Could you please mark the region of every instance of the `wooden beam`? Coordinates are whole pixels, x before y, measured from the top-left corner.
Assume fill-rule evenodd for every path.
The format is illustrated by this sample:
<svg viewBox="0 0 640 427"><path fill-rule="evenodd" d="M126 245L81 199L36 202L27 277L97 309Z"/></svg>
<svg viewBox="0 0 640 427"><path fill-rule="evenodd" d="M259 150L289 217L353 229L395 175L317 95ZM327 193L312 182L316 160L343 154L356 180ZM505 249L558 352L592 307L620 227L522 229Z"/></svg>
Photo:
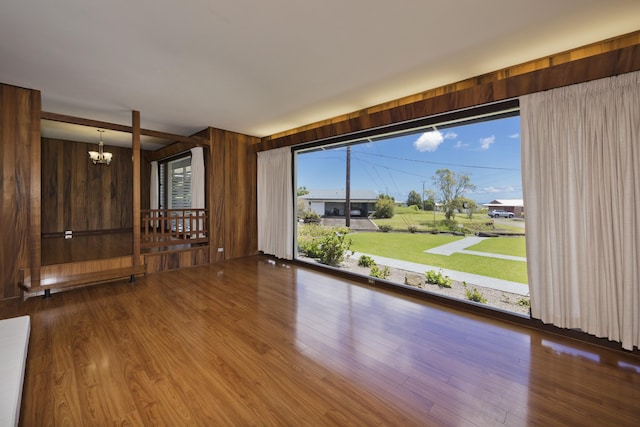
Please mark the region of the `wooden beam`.
<svg viewBox="0 0 640 427"><path fill-rule="evenodd" d="M122 125L101 121L76 117L49 112L41 111L41 119L97 128L129 133L134 133L131 126ZM179 135L153 130L140 128L139 130L141 135L185 143L196 146L202 146L208 143L200 137L194 136L192 137Z"/></svg>
<svg viewBox="0 0 640 427"><path fill-rule="evenodd" d="M176 142L171 144L150 152L148 156L148 161L158 161L172 157L189 151L194 146L191 144L185 144L181 142ZM200 145L207 148L208 148L208 145Z"/></svg>
<svg viewBox="0 0 640 427"><path fill-rule="evenodd" d="M165 139L197 146L203 146L203 147L207 145L207 141L206 141L199 137L193 136L190 137L178 135L157 131L146 129L141 129L141 135Z"/></svg>
<svg viewBox="0 0 640 427"><path fill-rule="evenodd" d="M112 123L88 119L65 115L42 111L41 116L41 120L48 120L66 123L84 126L93 127L104 129L129 133L132 133L132 127L130 126L121 125Z"/></svg>
<svg viewBox="0 0 640 427"><path fill-rule="evenodd" d="M141 249L140 245L141 223L141 209L140 205L141 191L140 184L141 186L141 159L140 138L141 134L140 125L140 111L132 111L132 149L133 171L133 266L136 267L141 264Z"/></svg>

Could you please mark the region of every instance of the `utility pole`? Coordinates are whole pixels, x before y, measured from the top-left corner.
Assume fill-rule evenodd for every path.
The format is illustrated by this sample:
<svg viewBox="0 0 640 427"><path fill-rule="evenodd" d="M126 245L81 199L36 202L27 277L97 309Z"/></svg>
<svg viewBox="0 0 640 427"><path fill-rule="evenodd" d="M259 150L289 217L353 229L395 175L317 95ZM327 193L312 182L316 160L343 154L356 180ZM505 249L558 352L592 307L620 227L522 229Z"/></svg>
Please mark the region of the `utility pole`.
<svg viewBox="0 0 640 427"><path fill-rule="evenodd" d="M351 152L351 147L347 145L346 164L346 178L345 201L345 226L350 228L350 213L351 209L350 192L350 174Z"/></svg>

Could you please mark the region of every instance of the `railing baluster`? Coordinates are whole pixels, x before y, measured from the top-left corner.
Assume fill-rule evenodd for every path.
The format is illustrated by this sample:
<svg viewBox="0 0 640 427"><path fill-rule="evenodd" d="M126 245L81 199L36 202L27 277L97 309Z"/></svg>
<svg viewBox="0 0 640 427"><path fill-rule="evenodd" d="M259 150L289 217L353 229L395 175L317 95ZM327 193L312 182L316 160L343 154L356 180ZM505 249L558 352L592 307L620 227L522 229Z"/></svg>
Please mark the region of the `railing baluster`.
<svg viewBox="0 0 640 427"><path fill-rule="evenodd" d="M141 247L145 248L158 247L168 247L177 245L192 244L208 244L208 236L207 223L208 213L206 209L159 209L155 210L141 210L142 220Z"/></svg>

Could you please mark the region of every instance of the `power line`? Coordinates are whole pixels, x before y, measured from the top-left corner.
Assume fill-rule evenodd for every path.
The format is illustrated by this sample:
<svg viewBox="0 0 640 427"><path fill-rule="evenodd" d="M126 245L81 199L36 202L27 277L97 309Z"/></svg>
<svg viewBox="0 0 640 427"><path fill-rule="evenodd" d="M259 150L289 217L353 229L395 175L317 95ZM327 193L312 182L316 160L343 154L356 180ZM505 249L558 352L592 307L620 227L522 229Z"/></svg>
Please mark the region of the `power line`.
<svg viewBox="0 0 640 427"><path fill-rule="evenodd" d="M521 172L520 169L511 168L493 167L487 166L469 165L450 163L427 161L425 160L411 159L391 156L360 151L354 151L355 152L366 155L398 160L415 162L422 163L439 165L448 166L453 166L469 168L486 169L496 170L515 171Z"/></svg>
<svg viewBox="0 0 640 427"><path fill-rule="evenodd" d="M432 179L430 178L432 177L427 177L427 176L410 172L408 172L405 170L397 169L384 165L377 164L361 159L356 158L352 158L352 160L356 160L373 166L375 171L375 167L379 167L387 170L387 171L391 170L409 175L416 176L422 178ZM383 182L384 180L380 177Z"/></svg>

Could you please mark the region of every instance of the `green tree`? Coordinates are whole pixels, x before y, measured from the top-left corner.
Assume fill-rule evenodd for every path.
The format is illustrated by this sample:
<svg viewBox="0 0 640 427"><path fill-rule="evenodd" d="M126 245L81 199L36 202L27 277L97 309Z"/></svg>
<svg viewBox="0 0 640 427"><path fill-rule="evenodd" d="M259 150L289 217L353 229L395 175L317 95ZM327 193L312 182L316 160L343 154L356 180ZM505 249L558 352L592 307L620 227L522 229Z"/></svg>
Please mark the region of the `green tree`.
<svg viewBox="0 0 640 427"><path fill-rule="evenodd" d="M458 207L458 203L457 199L463 196L466 192L475 190L476 186L471 183L469 174L453 172L446 168L444 169L438 169L432 179L440 197L443 206L445 217L448 220L455 218L455 211Z"/></svg>
<svg viewBox="0 0 640 427"><path fill-rule="evenodd" d="M304 187L298 187L297 190L297 195L298 197L301 196L308 194L309 194L310 191L305 187L307 186L302 186Z"/></svg>
<svg viewBox="0 0 640 427"><path fill-rule="evenodd" d="M436 205L435 200L435 193L433 190L427 189L424 193L424 205L423 209L426 211L431 211L435 210Z"/></svg>
<svg viewBox="0 0 640 427"><path fill-rule="evenodd" d="M395 202L394 198L390 196L385 194L379 195L375 205L376 217L379 218L391 218L394 216L395 206Z"/></svg>
<svg viewBox="0 0 640 427"><path fill-rule="evenodd" d="M407 202L407 206L411 206L414 205L420 207L422 210L422 199L419 193L413 190L411 190L408 196Z"/></svg>
<svg viewBox="0 0 640 427"><path fill-rule="evenodd" d="M457 210L464 211L469 219L473 219L473 213L477 210L478 206L476 202L466 197L458 197L455 202Z"/></svg>

